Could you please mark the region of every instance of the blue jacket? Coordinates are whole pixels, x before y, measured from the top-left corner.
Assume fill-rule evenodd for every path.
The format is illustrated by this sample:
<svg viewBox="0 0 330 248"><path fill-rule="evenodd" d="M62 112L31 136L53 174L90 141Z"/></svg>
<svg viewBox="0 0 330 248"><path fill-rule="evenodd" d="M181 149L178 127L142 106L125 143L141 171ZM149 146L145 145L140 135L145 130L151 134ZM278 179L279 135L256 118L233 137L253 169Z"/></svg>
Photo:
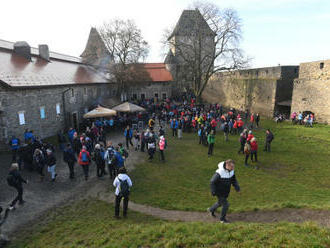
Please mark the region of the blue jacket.
<svg viewBox="0 0 330 248"><path fill-rule="evenodd" d="M12 150L16 150L20 148L20 140L17 138L13 138L10 142L10 143Z"/></svg>
<svg viewBox="0 0 330 248"><path fill-rule="evenodd" d="M118 151L115 151L115 156L117 164L118 169L119 168L124 166L124 160L121 155Z"/></svg>
<svg viewBox="0 0 330 248"><path fill-rule="evenodd" d="M170 124L171 128L174 129L172 128L177 129L178 128L178 124L179 124L177 120L175 122L172 120Z"/></svg>
<svg viewBox="0 0 330 248"><path fill-rule="evenodd" d="M130 130L129 128L129 134L129 138L132 138L133 133L131 128ZM126 138L127 136L127 132L128 130L126 129L125 128L124 135Z"/></svg>

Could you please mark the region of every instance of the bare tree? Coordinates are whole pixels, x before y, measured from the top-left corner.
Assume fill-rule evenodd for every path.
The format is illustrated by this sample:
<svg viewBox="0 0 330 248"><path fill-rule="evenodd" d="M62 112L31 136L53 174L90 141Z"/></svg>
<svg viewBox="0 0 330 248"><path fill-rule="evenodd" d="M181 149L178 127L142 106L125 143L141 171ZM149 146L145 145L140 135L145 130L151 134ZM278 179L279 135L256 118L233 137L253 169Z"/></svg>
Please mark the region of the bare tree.
<svg viewBox="0 0 330 248"><path fill-rule="evenodd" d="M170 50L170 55L176 58L177 68L176 74L178 81L190 82L190 84L184 84L190 88L199 100L203 92L212 75L220 71L227 71L245 67L248 63L248 59L244 57L243 53L239 46L241 38L241 20L234 9L226 9L222 10L212 3L202 2L194 2L194 10L183 12L186 16L180 18L179 22L183 22L183 27L179 27L180 23L178 23L173 32L168 37L166 42Z"/></svg>
<svg viewBox="0 0 330 248"><path fill-rule="evenodd" d="M119 84L119 93L120 93L127 88L127 84L131 81L136 79L135 75L136 71L132 69L131 65L144 61L147 56L149 51L149 47L147 42L143 39L141 31L132 20L122 20L116 19L104 24L98 30L99 33L108 51L109 51L112 63L110 65L110 70Z"/></svg>

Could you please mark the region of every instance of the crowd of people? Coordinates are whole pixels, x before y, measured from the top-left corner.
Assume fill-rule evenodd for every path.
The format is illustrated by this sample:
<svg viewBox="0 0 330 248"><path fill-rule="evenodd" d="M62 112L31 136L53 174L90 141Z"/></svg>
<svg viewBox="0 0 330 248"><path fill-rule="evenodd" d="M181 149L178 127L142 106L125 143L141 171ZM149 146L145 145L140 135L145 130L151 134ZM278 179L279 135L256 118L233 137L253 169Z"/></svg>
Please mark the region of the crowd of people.
<svg viewBox="0 0 330 248"><path fill-rule="evenodd" d="M59 132L57 136L59 148L63 153L63 161L67 164L69 172L69 178L73 180L76 176L75 170L76 164L80 165L86 182L90 176L90 166L93 161L96 166L96 176L101 178L107 175L112 179L116 194L115 217L119 217L119 206L122 199L124 199L124 208L123 215L127 216L127 210L129 190L132 186L132 182L127 174L125 163L131 151L147 152L148 161L152 162L158 152L160 161L165 162L165 151L167 147L166 127L168 127L169 134L180 139L184 139L184 133L194 132L198 137L198 144L208 146L208 157L213 155L216 137L219 132L223 132L225 142L229 141L230 136L239 135L239 147L238 152L245 155L245 165L248 166L248 160L258 162L258 142L253 133L255 128L260 128L260 114L251 113L247 110L243 112L239 112L232 108L226 111L220 104L197 105L194 97L188 96L183 96L177 98L167 99L163 101L145 100L140 105L147 107L147 112L130 115L124 115L114 118L85 122L81 127L84 132L78 133L73 127L66 132ZM19 173L22 168L37 172L40 176L40 181L45 181L45 167L49 174L50 180L55 183L57 175L56 169L57 161L55 146L34 136L33 131L26 129L23 145L18 137L13 136L10 142L13 163L7 178L8 184L16 189L18 193L16 198L10 203L10 209L14 209L17 202L23 205L23 183L29 183ZM114 129L122 130L124 142L116 144L107 138L106 134ZM268 128L266 134L264 150L270 152L274 136ZM140 121L145 124L142 128L132 124ZM218 205L226 205L223 199L219 199ZM216 205L209 211L214 212L217 207ZM225 214L221 215L225 219Z"/></svg>

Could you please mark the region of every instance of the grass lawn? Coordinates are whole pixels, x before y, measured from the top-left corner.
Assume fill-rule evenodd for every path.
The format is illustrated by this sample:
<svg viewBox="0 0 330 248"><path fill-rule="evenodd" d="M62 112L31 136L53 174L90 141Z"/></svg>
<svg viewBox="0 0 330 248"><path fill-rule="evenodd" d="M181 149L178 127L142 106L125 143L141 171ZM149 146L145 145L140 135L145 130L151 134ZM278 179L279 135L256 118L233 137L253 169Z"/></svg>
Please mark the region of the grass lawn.
<svg viewBox="0 0 330 248"><path fill-rule="evenodd" d="M251 168L244 167L244 156L237 154L239 146L238 135L228 137L230 142L224 142L223 132L217 133L213 157L207 158L207 147L198 144L197 134L183 134L183 140L173 139L168 130L168 148L165 153L167 163L159 163L158 158L158 153L154 162L144 162L136 166L135 170L131 173L134 185L131 199L136 202L168 209L191 210L203 211L216 201L211 195L209 188L209 181L216 169L219 162L232 157L236 162L235 172L241 187L241 193L237 194L233 189L229 199L231 204L230 211L243 211L263 209L270 209L288 207L297 208L302 207L330 209L330 203L330 126L320 125L311 128L283 123L277 124L272 121L261 121L262 129L254 132L259 142L258 156L260 169L256 170L250 161ZM266 128L270 128L275 136L272 146L272 152L266 154L263 150Z"/></svg>
<svg viewBox="0 0 330 248"><path fill-rule="evenodd" d="M179 223L162 221L130 211L128 219L116 220L112 218L114 210L112 205L93 199L88 199L66 207L58 208L50 213L38 223L28 227L17 235L21 238L12 241L8 247L12 248L53 247L63 248L68 247L76 248L83 247L128 247L132 248L137 247L238 247L330 247L330 229L322 229L311 223L297 224L282 223L276 224L251 224L237 223L228 225L200 223Z"/></svg>

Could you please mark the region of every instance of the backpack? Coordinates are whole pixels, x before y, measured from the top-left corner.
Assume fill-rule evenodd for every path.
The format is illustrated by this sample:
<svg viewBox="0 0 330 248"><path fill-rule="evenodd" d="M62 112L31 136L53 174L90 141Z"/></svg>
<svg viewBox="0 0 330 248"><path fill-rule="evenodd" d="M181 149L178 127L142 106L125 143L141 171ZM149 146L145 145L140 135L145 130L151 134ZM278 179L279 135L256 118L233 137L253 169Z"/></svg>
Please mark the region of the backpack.
<svg viewBox="0 0 330 248"><path fill-rule="evenodd" d="M123 149L123 156L126 158L128 158L129 154L126 149Z"/></svg>
<svg viewBox="0 0 330 248"><path fill-rule="evenodd" d="M244 153L246 154L250 154L251 150L251 145L247 143L246 143L244 147Z"/></svg>
<svg viewBox="0 0 330 248"><path fill-rule="evenodd" d="M87 152L82 152L81 161L84 162L89 162L89 161L88 157Z"/></svg>
<svg viewBox="0 0 330 248"><path fill-rule="evenodd" d="M118 179L120 182L119 191L119 195L123 197L128 197L129 193L129 185L127 180L120 180L118 177Z"/></svg>
<svg viewBox="0 0 330 248"><path fill-rule="evenodd" d="M107 160L107 164L110 165L114 163L114 160L115 158L113 149L108 149Z"/></svg>
<svg viewBox="0 0 330 248"><path fill-rule="evenodd" d="M13 187L17 186L18 182L16 177L14 175L10 174L8 174L7 179L7 181L8 185Z"/></svg>

